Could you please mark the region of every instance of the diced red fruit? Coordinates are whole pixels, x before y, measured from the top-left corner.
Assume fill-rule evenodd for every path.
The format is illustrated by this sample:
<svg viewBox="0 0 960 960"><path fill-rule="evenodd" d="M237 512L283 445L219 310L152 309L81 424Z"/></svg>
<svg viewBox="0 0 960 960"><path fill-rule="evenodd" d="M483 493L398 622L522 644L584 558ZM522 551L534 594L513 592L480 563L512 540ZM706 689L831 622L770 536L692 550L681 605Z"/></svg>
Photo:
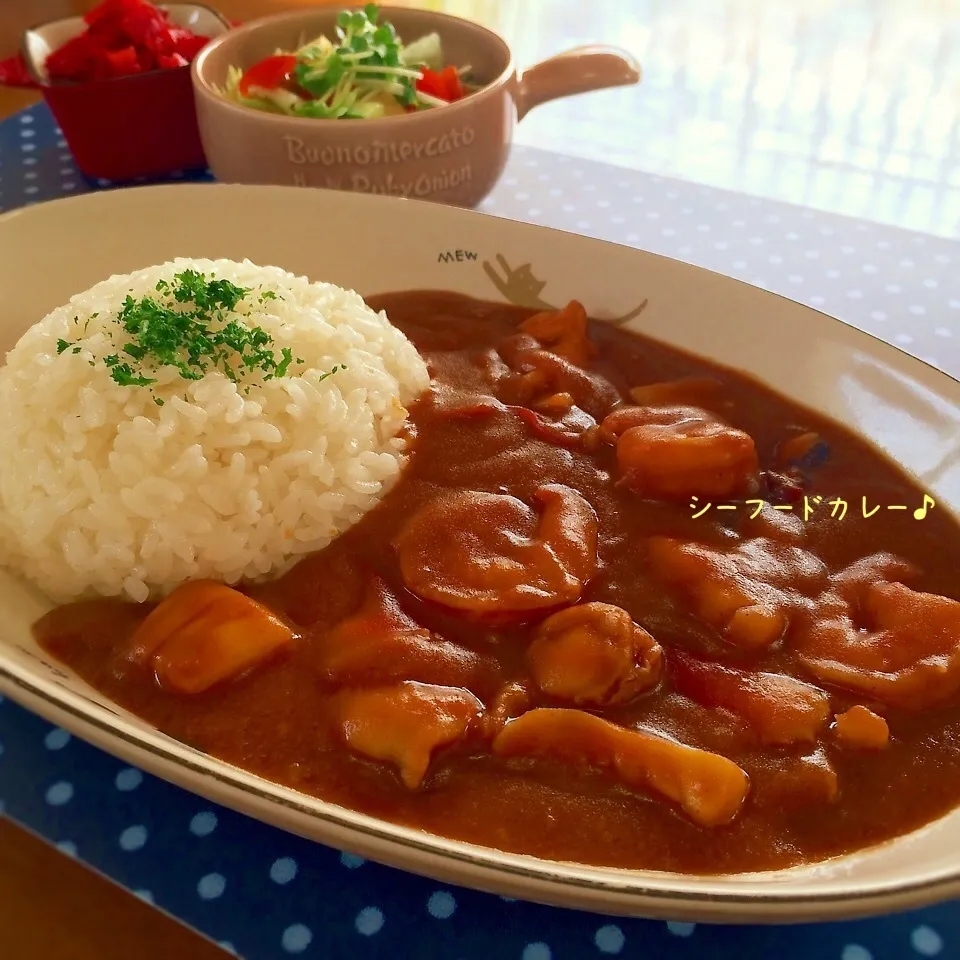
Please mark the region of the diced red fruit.
<svg viewBox="0 0 960 960"><path fill-rule="evenodd" d="M130 46L117 51L106 51L105 56L110 68L111 73L115 76L124 76L140 72L141 66L134 47Z"/></svg>
<svg viewBox="0 0 960 960"><path fill-rule="evenodd" d="M18 53L0 62L0 85L19 87L30 87L35 85L22 56Z"/></svg>
<svg viewBox="0 0 960 960"><path fill-rule="evenodd" d="M116 23L116 27L132 42L149 47L156 51L158 47L161 52L167 52L164 48L172 45L170 38L171 31L178 28L172 26L168 21L165 13L152 7L140 5L123 13Z"/></svg>
<svg viewBox="0 0 960 960"><path fill-rule="evenodd" d="M51 79L71 79L80 77L83 73L91 71L95 63L98 51L90 38L89 34L83 34L72 39L50 54L46 62L47 71Z"/></svg>
<svg viewBox="0 0 960 960"><path fill-rule="evenodd" d="M150 6L147 0L105 0L84 15L84 21L91 26L108 19L122 15L126 12L141 7Z"/></svg>
<svg viewBox="0 0 960 960"><path fill-rule="evenodd" d="M102 20L97 22L82 35L88 40L93 48L101 50L114 49L128 45L129 41L121 28L119 21Z"/></svg>
<svg viewBox="0 0 960 960"><path fill-rule="evenodd" d="M176 45L176 54L185 59L188 63L192 61L199 52L210 42L210 38L206 36L189 34L179 39Z"/></svg>
<svg viewBox="0 0 960 960"><path fill-rule="evenodd" d="M162 69L174 69L179 67L188 65L189 61L179 53L175 53L169 56L161 55L157 57L157 65Z"/></svg>
<svg viewBox="0 0 960 960"><path fill-rule="evenodd" d="M145 0L105 0L86 15L87 30L50 54L46 62L47 72L51 80L89 81L115 78L158 69L177 69L187 65L210 40L169 22L168 14Z"/></svg>

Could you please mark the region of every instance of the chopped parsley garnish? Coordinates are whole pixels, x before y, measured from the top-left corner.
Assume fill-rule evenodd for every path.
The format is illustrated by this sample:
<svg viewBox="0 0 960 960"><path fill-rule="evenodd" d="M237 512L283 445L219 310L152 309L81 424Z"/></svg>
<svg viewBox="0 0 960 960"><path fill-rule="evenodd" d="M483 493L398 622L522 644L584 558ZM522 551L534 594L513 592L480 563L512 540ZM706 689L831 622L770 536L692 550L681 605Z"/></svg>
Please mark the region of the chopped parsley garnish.
<svg viewBox="0 0 960 960"><path fill-rule="evenodd" d="M118 350L104 357L103 361L117 385L145 387L157 382L156 372L163 367L175 367L184 380L198 381L209 372L218 371L237 383L250 375L259 375L264 381L287 375L292 365L305 363L286 347L275 353L271 336L259 326L248 326L230 314L239 312L243 302L253 290L235 285L229 281L210 278L195 270L188 269L175 275L172 281L161 280L155 285L158 296L126 297L117 316L117 330L110 335ZM79 352L81 348L61 339L57 343L58 355L74 345L73 353ZM259 293L260 303L279 298L273 290ZM345 367L336 366L320 380ZM164 401L155 399L159 407Z"/></svg>
<svg viewBox="0 0 960 960"><path fill-rule="evenodd" d="M117 364L111 367L111 376L118 385L125 386L148 386L156 382L155 378L151 379L135 373L129 364Z"/></svg>
<svg viewBox="0 0 960 960"><path fill-rule="evenodd" d="M321 375L318 379L318 383L322 382L331 376L339 372L347 370L345 363L340 365L336 365L328 372Z"/></svg>

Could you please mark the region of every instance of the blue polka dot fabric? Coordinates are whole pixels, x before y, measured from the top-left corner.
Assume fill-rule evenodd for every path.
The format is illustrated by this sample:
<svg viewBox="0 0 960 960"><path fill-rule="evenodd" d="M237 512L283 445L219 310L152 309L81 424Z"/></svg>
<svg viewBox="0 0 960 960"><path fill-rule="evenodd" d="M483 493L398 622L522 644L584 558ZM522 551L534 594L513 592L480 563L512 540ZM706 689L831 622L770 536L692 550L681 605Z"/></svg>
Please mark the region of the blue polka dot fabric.
<svg viewBox="0 0 960 960"><path fill-rule="evenodd" d="M62 134L44 105L38 105L0 123L0 211L66 196L123 186L104 180L88 180L78 171ZM171 181L183 180L200 181L212 179L207 170L174 171L164 180ZM142 178L131 185L141 185L148 182Z"/></svg>
<svg viewBox="0 0 960 960"><path fill-rule="evenodd" d="M897 916L853 922L791 927L727 927L613 918L551 908L436 884L293 836L208 802L120 762L8 701L0 702L0 794L6 813L53 842L64 854L81 858L151 904L156 904L248 960L292 957L481 960L584 960L615 956L675 960L732 959L913 960L960 957L960 909L953 903Z"/></svg>
<svg viewBox="0 0 960 960"><path fill-rule="evenodd" d="M130 767L0 697L0 810L45 837L66 855L82 859L147 902L157 905L246 959L327 958L445 960L585 960L616 956L665 960L769 960L907 960L960 958L960 906L950 903L906 914L854 922L788 927L703 926L690 923L616 919L541 906L437 884L293 836L220 807ZM575 229L690 260L800 298L797 289L807 290L807 301L914 351L952 373L960 372L957 346L960 294L959 245L947 240L892 230L625 171L518 147L504 179L484 207L493 212ZM37 107L0 124L0 210L114 185L88 182L77 173L62 137L44 107ZM629 197L627 203L590 195L598 182ZM723 219L724 239L711 241L710 215ZM182 179L208 179L201 171L177 174Z"/></svg>

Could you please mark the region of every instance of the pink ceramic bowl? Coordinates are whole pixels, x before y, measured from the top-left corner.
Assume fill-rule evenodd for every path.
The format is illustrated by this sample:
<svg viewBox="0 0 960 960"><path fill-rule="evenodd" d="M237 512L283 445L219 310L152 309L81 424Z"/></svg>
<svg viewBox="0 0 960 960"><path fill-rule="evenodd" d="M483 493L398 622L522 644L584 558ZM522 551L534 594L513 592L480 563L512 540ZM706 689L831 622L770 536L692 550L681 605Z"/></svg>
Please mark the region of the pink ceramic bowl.
<svg viewBox="0 0 960 960"><path fill-rule="evenodd" d="M279 49L291 51L322 33L333 38L338 8L291 12L251 22L214 40L194 60L192 72L200 133L210 169L220 181L259 184L285 184L414 197L467 207L477 205L495 185L506 163L515 123L538 104L561 97L640 81L640 67L630 54L614 48L583 46L518 72L510 48L500 36L474 23L432 11L382 7L382 19L393 23L399 35L408 42L435 31L440 35L447 63L471 65L473 76L486 85L462 100L433 110L372 120L324 120L274 115L232 103L221 95L230 65L245 69Z"/></svg>

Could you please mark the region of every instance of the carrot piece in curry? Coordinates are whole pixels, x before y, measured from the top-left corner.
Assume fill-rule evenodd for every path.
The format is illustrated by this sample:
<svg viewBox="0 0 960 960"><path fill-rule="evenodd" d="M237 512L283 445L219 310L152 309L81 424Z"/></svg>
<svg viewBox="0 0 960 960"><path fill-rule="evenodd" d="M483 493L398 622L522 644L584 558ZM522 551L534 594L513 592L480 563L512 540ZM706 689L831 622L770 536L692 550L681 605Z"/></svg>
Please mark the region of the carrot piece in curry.
<svg viewBox="0 0 960 960"><path fill-rule="evenodd" d="M336 707L337 719L343 740L355 752L374 760L391 763L398 769L401 780L408 789L417 789L424 779L435 752L464 738L472 726L478 722L483 710L483 704L466 689L407 681L394 686L349 691L339 695Z"/></svg>
<svg viewBox="0 0 960 960"><path fill-rule="evenodd" d="M836 716L833 730L837 742L842 746L858 749L882 749L888 746L890 737L889 727L885 719L862 705L855 705L843 713Z"/></svg>
<svg viewBox="0 0 960 960"><path fill-rule="evenodd" d="M179 693L197 694L225 681L237 678L290 646L294 639L294 632L267 608L234 589L212 581L194 581L181 586L163 600L138 628L131 639L126 659L142 663L151 662L160 685Z"/></svg>
<svg viewBox="0 0 960 960"><path fill-rule="evenodd" d="M673 406L700 403L708 403L717 399L721 384L717 379L709 377L695 377L691 376L676 380L646 384L631 388L628 392L631 399L638 407L652 407Z"/></svg>
<svg viewBox="0 0 960 960"><path fill-rule="evenodd" d="M565 391L548 395L533 404L536 410L547 413L558 413L562 415L568 412L574 405L574 400L570 393Z"/></svg>
<svg viewBox="0 0 960 960"><path fill-rule="evenodd" d="M319 641L316 660L321 677L336 684L380 684L408 679L429 683L473 687L495 683L499 673L498 665L491 658L484 658L468 649L437 636L420 626L401 609L397 600L381 579L375 578L368 587L361 609L337 625Z"/></svg>
<svg viewBox="0 0 960 960"><path fill-rule="evenodd" d="M552 348L545 348L537 338L527 333L520 332L500 342L496 351L500 358L499 373L494 378L497 398L509 405L530 405L554 394L567 393L578 407L595 419L601 420L622 401L619 390L604 377L575 363Z"/></svg>
<svg viewBox="0 0 960 960"><path fill-rule="evenodd" d="M533 509L515 497L484 492L464 491L443 495L423 507L407 522L396 541L402 576L407 587L416 595L454 609L481 616L529 613L576 602L597 568L597 516L589 503L571 487L553 484L539 488L533 499L542 507L539 517Z"/></svg>
<svg viewBox="0 0 960 960"><path fill-rule="evenodd" d="M536 682L542 692L557 699L567 700L579 706L607 706L623 703L656 686L659 680L663 661L663 651L651 635L633 621L624 609L610 604L591 602L560 611L544 620L527 652L527 661Z"/></svg>
<svg viewBox="0 0 960 960"><path fill-rule="evenodd" d="M592 714L573 709L537 708L509 723L494 740L493 751L497 756L551 759L565 763L608 770L629 788L653 791L679 804L686 814L700 826L715 827L729 823L736 817L749 791L749 778L743 770L727 758L650 733L619 727Z"/></svg>
<svg viewBox="0 0 960 960"><path fill-rule="evenodd" d="M759 462L754 442L749 435L728 425L712 414L697 407L684 406L646 407L621 407L610 414L601 423L601 434L616 445L618 465L625 483L642 496L663 499L684 499L694 496L728 499L753 493L758 489Z"/></svg>
<svg viewBox="0 0 960 960"><path fill-rule="evenodd" d="M830 713L829 697L825 692L809 684L784 674L746 671L695 659L679 651L673 651L670 658L671 674L680 692L705 705L729 709L749 723L762 743L773 745L788 745L798 743L814 743L826 726Z"/></svg>
<svg viewBox="0 0 960 960"><path fill-rule="evenodd" d="M595 356L595 350L588 337L587 330L588 322L586 312L582 304L574 300L558 311L544 312L533 315L521 323L520 330L534 337L543 346L564 359L578 366L585 366Z"/></svg>

